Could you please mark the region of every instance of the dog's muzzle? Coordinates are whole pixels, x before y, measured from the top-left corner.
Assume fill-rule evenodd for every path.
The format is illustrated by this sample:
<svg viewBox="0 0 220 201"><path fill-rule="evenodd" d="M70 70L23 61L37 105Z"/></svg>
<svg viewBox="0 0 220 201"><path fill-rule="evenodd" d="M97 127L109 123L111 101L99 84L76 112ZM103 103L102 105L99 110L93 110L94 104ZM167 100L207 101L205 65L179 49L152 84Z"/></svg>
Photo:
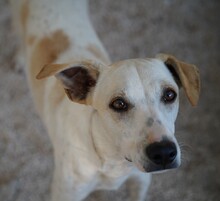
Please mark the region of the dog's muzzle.
<svg viewBox="0 0 220 201"><path fill-rule="evenodd" d="M145 171L150 172L158 171L175 168L179 166L176 159L177 157L177 149L175 143L172 142L168 140L163 140L159 142L155 142L147 146L145 150L145 154L149 160L148 166L144 167Z"/></svg>

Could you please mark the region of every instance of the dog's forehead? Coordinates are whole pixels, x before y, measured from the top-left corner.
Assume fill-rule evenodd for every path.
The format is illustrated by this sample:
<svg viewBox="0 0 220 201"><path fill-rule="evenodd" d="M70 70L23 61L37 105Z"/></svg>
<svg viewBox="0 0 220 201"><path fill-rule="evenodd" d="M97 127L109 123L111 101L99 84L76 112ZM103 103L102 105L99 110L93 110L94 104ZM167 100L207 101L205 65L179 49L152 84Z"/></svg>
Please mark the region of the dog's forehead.
<svg viewBox="0 0 220 201"><path fill-rule="evenodd" d="M154 83L163 82L170 82L170 84L173 84L174 82L173 78L171 74L165 65L161 60L155 59L129 59L131 60L127 60L121 61L111 65L110 68L108 75L110 80L114 80L118 85L117 86L123 85L127 82L128 83L137 84L137 82L141 82L143 86L148 86Z"/></svg>
<svg viewBox="0 0 220 201"><path fill-rule="evenodd" d="M175 82L171 74L163 62L157 59L133 59L121 61L111 65L103 74L97 92L107 99L118 95L120 96L121 94L127 96L132 99L136 99L138 100L145 99L146 94L156 92L161 90L161 85L174 85L175 87Z"/></svg>

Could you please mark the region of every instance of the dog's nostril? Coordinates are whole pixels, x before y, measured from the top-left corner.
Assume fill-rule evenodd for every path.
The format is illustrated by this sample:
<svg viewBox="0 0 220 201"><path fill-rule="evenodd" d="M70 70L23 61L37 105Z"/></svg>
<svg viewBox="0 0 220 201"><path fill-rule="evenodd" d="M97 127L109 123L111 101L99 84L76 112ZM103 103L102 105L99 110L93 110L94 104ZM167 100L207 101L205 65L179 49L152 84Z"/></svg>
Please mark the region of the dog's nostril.
<svg viewBox="0 0 220 201"><path fill-rule="evenodd" d="M171 163L175 160L177 153L176 145L174 143L167 140L164 140L160 142L156 142L154 143L149 145L146 149L146 154L150 160L154 163L158 165L163 165L163 166L167 165Z"/></svg>
<svg viewBox="0 0 220 201"><path fill-rule="evenodd" d="M176 151L172 151L169 155L169 157L171 160L175 158L176 156Z"/></svg>
<svg viewBox="0 0 220 201"><path fill-rule="evenodd" d="M156 155L152 157L153 161L157 164L161 164L159 163L163 160L161 155L157 154Z"/></svg>

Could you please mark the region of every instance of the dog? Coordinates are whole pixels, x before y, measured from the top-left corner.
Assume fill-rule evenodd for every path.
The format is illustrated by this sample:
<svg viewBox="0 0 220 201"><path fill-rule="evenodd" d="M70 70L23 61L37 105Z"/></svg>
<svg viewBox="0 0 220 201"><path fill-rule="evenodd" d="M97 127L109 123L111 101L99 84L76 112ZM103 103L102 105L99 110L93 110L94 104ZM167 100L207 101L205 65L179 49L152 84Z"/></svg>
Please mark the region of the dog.
<svg viewBox="0 0 220 201"><path fill-rule="evenodd" d="M24 46L25 56L26 72L35 105L47 129L54 148L55 167L52 188L52 201L82 201L92 192L99 189L117 189L129 178L135 178L141 184L138 201L144 201L150 181L151 173L160 172L179 167L181 162L181 151L175 136L175 123L179 106L179 90L182 86L191 104L195 106L199 100L200 84L199 72L196 66L181 61L169 54L159 54L154 58L132 59L111 63L109 57L97 36L90 22L88 12L88 4L86 0L11 0L12 8Z"/></svg>

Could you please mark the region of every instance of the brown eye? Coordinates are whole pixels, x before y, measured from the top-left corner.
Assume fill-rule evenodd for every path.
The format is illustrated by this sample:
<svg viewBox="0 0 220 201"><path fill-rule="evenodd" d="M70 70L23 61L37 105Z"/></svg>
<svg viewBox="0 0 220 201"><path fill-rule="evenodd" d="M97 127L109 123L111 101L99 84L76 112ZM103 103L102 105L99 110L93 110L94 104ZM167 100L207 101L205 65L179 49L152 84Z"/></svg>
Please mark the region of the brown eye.
<svg viewBox="0 0 220 201"><path fill-rule="evenodd" d="M169 104L174 102L175 101L177 96L176 92L172 89L171 88L168 88L164 89L162 97L162 101L165 103Z"/></svg>
<svg viewBox="0 0 220 201"><path fill-rule="evenodd" d="M110 104L110 108L117 112L124 112L128 110L128 105L126 101L122 98L117 98L113 100Z"/></svg>

